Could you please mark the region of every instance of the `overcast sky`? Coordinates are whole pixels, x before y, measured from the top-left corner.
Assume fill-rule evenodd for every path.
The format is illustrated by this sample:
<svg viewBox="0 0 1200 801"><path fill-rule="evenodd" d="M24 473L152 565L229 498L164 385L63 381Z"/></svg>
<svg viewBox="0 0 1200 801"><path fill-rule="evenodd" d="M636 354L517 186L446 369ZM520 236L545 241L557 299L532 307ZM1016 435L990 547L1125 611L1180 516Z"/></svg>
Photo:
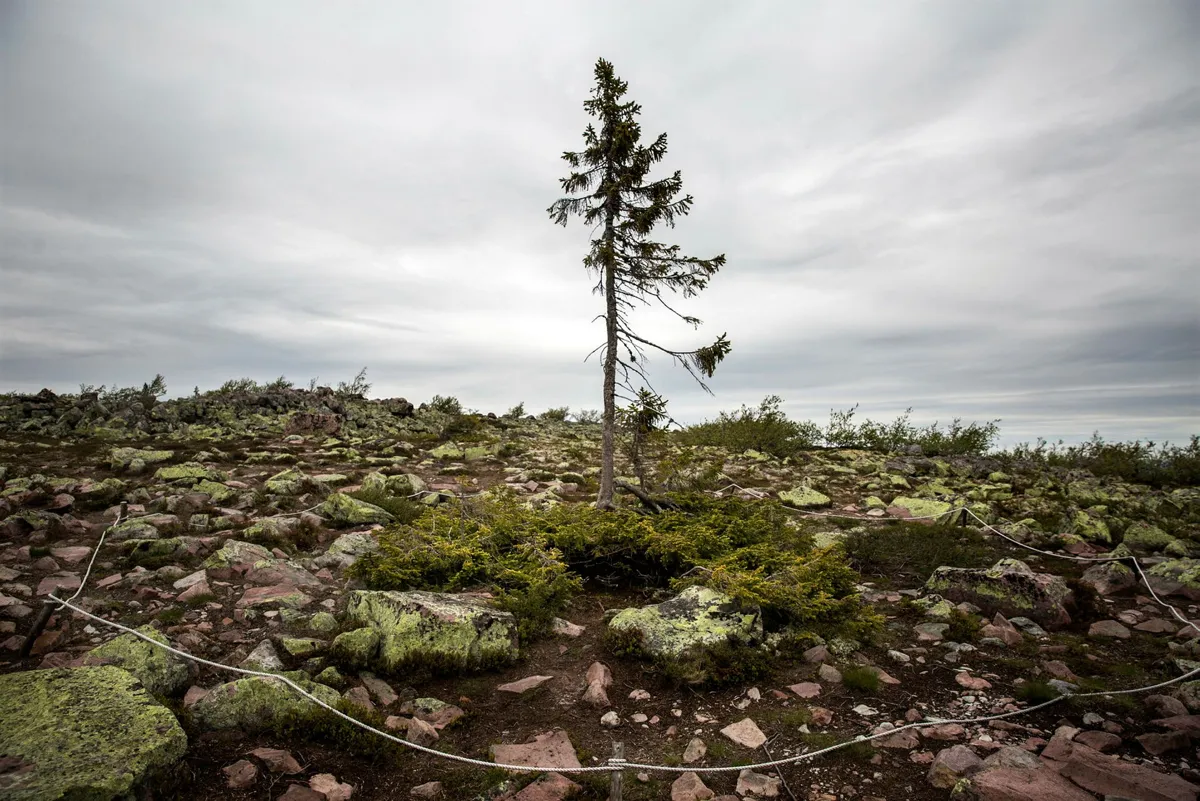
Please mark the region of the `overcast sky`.
<svg viewBox="0 0 1200 801"><path fill-rule="evenodd" d="M521 400L529 410L600 407L600 361L583 357L602 340L601 300L581 262L592 232L577 219L562 229L546 216L567 170L561 152L580 149L596 58L609 58L641 107L645 139L670 134L662 172L681 170L694 211L657 237L701 258L725 253L729 261L703 294L679 305L705 322L697 332L662 314L638 313L633 322L668 347L696 347L727 331L734 349L704 393L663 357L648 366L676 419L693 422L778 393L792 416L819 417L859 401L861 415L886 419L912 405L916 421L1001 418L1004 441L1089 437L1183 439L1200 428L1200 3L1190 2L983 2L531 2L0 2L0 389L77 391L78 383L137 384L163 372L173 396L235 377L348 380L365 364L374 396L457 395L466 406L499 413Z"/></svg>

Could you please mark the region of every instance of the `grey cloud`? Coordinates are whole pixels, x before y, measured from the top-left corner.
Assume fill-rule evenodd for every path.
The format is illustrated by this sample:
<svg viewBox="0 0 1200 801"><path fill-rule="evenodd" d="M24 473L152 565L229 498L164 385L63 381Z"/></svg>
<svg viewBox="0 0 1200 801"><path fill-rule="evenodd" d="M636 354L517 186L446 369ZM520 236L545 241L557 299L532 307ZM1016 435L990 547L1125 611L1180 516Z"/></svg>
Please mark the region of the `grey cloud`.
<svg viewBox="0 0 1200 801"><path fill-rule="evenodd" d="M913 405L922 418L1004 417L1007 437L1089 435L1095 423L1112 436L1185 436L1199 427L1200 234L1193 206L1200 165L1200 17L1192 4L1029 2L727 5L713 2L571 6L542 2L416 7L214 3L170 9L154 3L0 5L0 286L0 377L6 387L70 389L77 381L139 383L160 370L178 392L237 376L347 379L366 363L378 392L420 398L453 393L477 408L599 406L598 360L581 361L600 339L599 302L580 264L590 233L577 221L564 231L545 218L566 169L558 154L579 147L594 57L610 57L642 106L645 135L670 134L666 170L679 169L696 201L692 214L662 237L701 257L724 252L730 261L705 294L682 305L707 323L698 333L648 313L638 323L671 345L703 343L727 329L735 347L705 395L665 358L651 358L652 376L678 419L700 419L777 392L801 415L862 401L864 412L880 417Z"/></svg>

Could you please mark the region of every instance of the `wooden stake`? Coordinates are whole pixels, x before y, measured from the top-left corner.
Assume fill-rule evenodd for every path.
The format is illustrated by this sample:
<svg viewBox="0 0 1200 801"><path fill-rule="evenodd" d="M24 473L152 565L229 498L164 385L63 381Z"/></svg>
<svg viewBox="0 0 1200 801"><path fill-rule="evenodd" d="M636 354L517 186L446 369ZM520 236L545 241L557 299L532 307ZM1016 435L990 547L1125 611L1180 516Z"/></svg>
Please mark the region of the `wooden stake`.
<svg viewBox="0 0 1200 801"><path fill-rule="evenodd" d="M619 768L613 770L611 777L609 801L622 801L623 791L623 769ZM612 756L617 759L624 760L624 748L622 742L614 742Z"/></svg>

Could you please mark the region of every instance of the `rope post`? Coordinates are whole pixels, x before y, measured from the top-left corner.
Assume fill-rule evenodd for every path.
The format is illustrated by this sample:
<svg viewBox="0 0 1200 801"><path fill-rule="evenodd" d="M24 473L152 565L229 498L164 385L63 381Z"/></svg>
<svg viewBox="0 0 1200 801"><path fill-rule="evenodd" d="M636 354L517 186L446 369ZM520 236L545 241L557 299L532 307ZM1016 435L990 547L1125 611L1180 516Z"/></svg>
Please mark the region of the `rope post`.
<svg viewBox="0 0 1200 801"><path fill-rule="evenodd" d="M609 763L615 766L611 776L609 801L622 801L623 793L623 770L621 765L624 761L624 747L623 742L614 742L612 745L612 758Z"/></svg>

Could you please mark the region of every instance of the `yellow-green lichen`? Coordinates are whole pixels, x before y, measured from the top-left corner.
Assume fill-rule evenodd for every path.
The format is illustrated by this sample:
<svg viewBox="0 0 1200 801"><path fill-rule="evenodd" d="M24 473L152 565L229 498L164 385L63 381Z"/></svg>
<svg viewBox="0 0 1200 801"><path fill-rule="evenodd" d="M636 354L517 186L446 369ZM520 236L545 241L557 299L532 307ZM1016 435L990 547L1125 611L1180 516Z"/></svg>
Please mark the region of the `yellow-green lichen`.
<svg viewBox="0 0 1200 801"><path fill-rule="evenodd" d="M106 801L127 796L151 772L166 768L182 757L187 747L187 737L170 711L153 700L129 672L110 666L16 672L0 678L0 753L17 764L0 776L0 797L13 801Z"/></svg>

